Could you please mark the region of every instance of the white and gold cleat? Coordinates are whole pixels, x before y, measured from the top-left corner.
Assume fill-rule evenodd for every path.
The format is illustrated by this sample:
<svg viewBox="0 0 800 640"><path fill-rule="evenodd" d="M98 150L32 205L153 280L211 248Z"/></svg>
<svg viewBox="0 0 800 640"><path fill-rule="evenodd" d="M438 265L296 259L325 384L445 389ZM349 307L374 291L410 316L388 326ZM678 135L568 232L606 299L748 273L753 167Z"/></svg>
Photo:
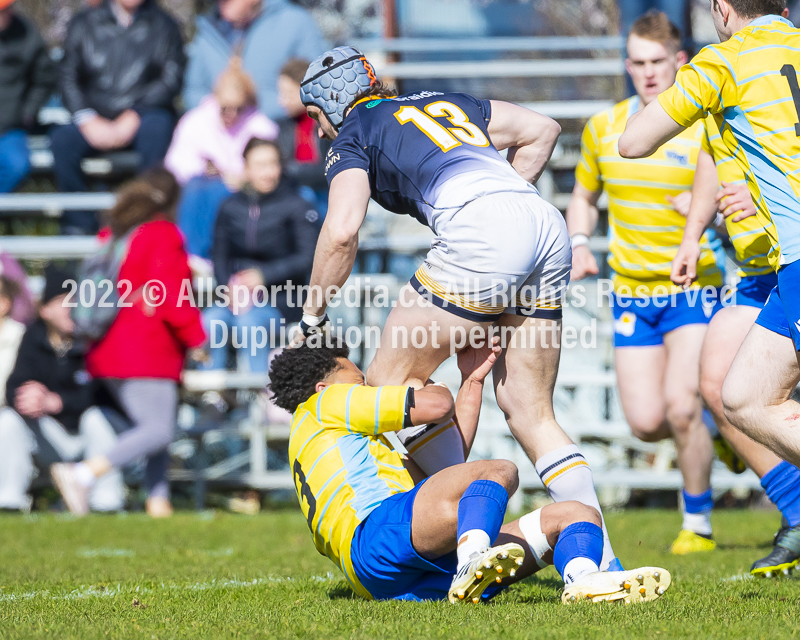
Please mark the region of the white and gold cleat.
<svg viewBox="0 0 800 640"><path fill-rule="evenodd" d="M652 601L658 599L669 589L671 582L671 575L667 570L656 567L643 567L628 571L618 571L596 572L588 574L564 589L561 600L565 604L571 604L583 601L596 602L622 602L626 604Z"/></svg>
<svg viewBox="0 0 800 640"><path fill-rule="evenodd" d="M513 543L503 545L490 548L476 556L455 575L448 594L448 598L451 603L479 603L485 590L492 584L502 584L505 579L514 577L517 571L524 561L525 553L520 545Z"/></svg>

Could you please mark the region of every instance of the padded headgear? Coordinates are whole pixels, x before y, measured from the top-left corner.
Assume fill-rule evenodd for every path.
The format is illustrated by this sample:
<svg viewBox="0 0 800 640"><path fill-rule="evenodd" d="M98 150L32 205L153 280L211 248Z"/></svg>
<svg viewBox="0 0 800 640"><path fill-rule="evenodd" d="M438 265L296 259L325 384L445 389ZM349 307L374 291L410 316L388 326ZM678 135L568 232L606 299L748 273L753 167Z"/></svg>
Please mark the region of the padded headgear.
<svg viewBox="0 0 800 640"><path fill-rule="evenodd" d="M319 107L337 131L342 125L346 110L358 94L378 82L372 66L360 51L351 46L340 46L321 55L310 64L300 88L301 100L304 105L315 105Z"/></svg>

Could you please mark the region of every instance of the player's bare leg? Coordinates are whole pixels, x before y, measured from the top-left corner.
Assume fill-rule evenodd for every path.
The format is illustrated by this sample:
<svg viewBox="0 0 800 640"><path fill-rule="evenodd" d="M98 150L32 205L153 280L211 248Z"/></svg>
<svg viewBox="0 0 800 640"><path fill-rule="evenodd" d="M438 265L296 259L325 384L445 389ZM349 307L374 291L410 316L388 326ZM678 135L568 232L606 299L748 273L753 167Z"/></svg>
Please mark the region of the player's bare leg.
<svg viewBox="0 0 800 640"><path fill-rule="evenodd" d="M761 309L749 306L735 306L724 309L717 313L710 324L701 357L701 390L706 403L713 414L720 432L744 462L758 475L767 494L780 510L783 516L783 522L775 538L772 550L765 556L756 560L751 567L751 574L762 577L770 577L788 574L800 563L800 470L784 461L773 452L735 428L726 418L722 401L722 389L725 378L734 360L737 349L744 341Z"/></svg>
<svg viewBox="0 0 800 640"><path fill-rule="evenodd" d="M731 366L722 388L722 399L726 418L738 429L751 438L762 444L782 458L796 465L800 462L800 404L790 399L790 395L800 380L800 368L792 340L771 331L759 325L754 325L749 331Z"/></svg>
<svg viewBox="0 0 800 640"><path fill-rule="evenodd" d="M699 358L706 330L706 325L686 325L664 335L664 345L616 348L615 355L618 386L623 411L634 435L647 442L655 442L671 436L675 440L678 464L684 480L684 521L681 533L673 545L673 552L681 554L696 551L714 549L715 543L702 537L711 535L708 503L710 499L710 476L713 459L713 446L707 429L702 420L702 407L699 391ZM692 501L693 496L702 496L702 505L698 508Z"/></svg>
<svg viewBox="0 0 800 640"><path fill-rule="evenodd" d="M498 405L504 413L512 433L536 468L551 497L557 502L575 500L601 511L594 487L590 468L578 449L556 421L553 408L553 396L560 358L560 320L533 319L504 313L498 324L503 351L493 370L494 386ZM601 568L606 569L616 560L604 526L605 540Z"/></svg>
<svg viewBox="0 0 800 640"><path fill-rule="evenodd" d="M368 385L401 385L422 386L441 364L457 350L464 347L466 343L453 344L453 338L457 341L469 336L472 331L479 337L491 323L480 323L467 320L434 305L418 293L407 283L401 290L397 303L390 313L382 331L380 344L366 374Z"/></svg>
<svg viewBox="0 0 800 640"><path fill-rule="evenodd" d="M677 451L677 461L683 477L686 490L693 495L709 491L711 468L713 461L713 445L707 428L702 421L702 402L700 396L699 368L700 354L708 325L687 325L666 334L663 339L667 350L667 365L665 373L665 387L666 417L674 437Z"/></svg>
<svg viewBox="0 0 800 640"><path fill-rule="evenodd" d="M449 595L452 602L480 602L482 595L498 585L504 587L531 575L554 561L565 580L564 602L576 601L574 595L597 602L607 600L632 602L656 599L666 591L670 583L669 573L663 569L646 567L634 570L609 573L597 571L602 548L601 519L598 510L574 501L552 504L500 527L505 508L492 500L492 491L513 493L519 483L516 467L508 461L478 461L448 468L429 478L419 491L414 501L412 524L412 542L417 553L433 562L458 548L459 568ZM471 537L485 535L485 548L478 546L470 556L462 558L472 544ZM468 522L485 524L485 531ZM466 533L462 531L465 527L475 527Z"/></svg>
<svg viewBox="0 0 800 640"><path fill-rule="evenodd" d="M767 448L753 440L732 425L725 416L722 400L722 387L726 376L734 360L737 351L755 322L760 312L759 308L748 306L734 306L724 308L717 313L710 323L701 354L701 394L713 416L720 433L728 442L737 454L758 476L762 477L781 462L781 458Z"/></svg>

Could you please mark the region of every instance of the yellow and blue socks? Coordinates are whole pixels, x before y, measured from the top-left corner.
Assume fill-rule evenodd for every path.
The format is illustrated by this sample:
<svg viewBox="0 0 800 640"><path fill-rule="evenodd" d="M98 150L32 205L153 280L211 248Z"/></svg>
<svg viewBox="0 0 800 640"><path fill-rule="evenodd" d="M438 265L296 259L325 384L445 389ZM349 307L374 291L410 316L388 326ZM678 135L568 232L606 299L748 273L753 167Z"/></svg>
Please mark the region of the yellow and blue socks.
<svg viewBox="0 0 800 640"><path fill-rule="evenodd" d="M594 487L592 473L588 463L577 446L573 444L555 450L539 458L535 463L536 471L546 488L551 498L556 502L561 502L573 500L595 508L602 516L602 511ZM602 528L603 536L603 554L600 566L605 571L614 562L615 557L604 522Z"/></svg>
<svg viewBox="0 0 800 640"><path fill-rule="evenodd" d="M684 487L682 491L683 505L683 523L682 528L693 532L699 535L707 538L711 538L712 532L710 517L713 507L713 498L711 488L700 494L689 494Z"/></svg>
<svg viewBox="0 0 800 640"><path fill-rule="evenodd" d="M762 477L761 484L770 500L774 503L781 512L788 523L789 527L794 527L800 524L800 469L783 460L775 467Z"/></svg>
<svg viewBox="0 0 800 640"><path fill-rule="evenodd" d="M488 480L476 480L469 485L459 501L458 511L457 534L458 545L457 550L458 570L468 563L473 555L481 552L490 547L499 534L504 518L509 498L507 490L498 483Z"/></svg>
<svg viewBox="0 0 800 640"><path fill-rule="evenodd" d="M577 522L566 527L560 534L553 551L553 561L554 565L563 579L567 587L589 573L597 572L603 555L604 537L602 529L593 523L585 522Z"/></svg>

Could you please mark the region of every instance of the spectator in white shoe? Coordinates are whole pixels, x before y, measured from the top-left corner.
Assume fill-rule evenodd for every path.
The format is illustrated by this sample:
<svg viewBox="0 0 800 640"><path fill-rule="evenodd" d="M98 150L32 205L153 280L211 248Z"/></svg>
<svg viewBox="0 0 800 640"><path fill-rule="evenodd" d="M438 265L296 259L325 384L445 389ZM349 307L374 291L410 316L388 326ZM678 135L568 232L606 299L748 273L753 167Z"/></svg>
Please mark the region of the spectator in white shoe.
<svg viewBox="0 0 800 640"><path fill-rule="evenodd" d="M78 459L87 453L102 453L111 448L116 440L115 430L95 405L95 387L85 370L83 346L72 339L74 327L66 301L68 290L61 285L71 274L48 266L38 319L24 332L16 361L6 383L6 407L0 410L0 509L27 509L31 505L27 492L37 470L45 472L49 465L61 461ZM120 510L124 504L124 488L120 474L106 478L95 486L90 498L92 508L103 511ZM0 296L0 309L11 304Z"/></svg>

